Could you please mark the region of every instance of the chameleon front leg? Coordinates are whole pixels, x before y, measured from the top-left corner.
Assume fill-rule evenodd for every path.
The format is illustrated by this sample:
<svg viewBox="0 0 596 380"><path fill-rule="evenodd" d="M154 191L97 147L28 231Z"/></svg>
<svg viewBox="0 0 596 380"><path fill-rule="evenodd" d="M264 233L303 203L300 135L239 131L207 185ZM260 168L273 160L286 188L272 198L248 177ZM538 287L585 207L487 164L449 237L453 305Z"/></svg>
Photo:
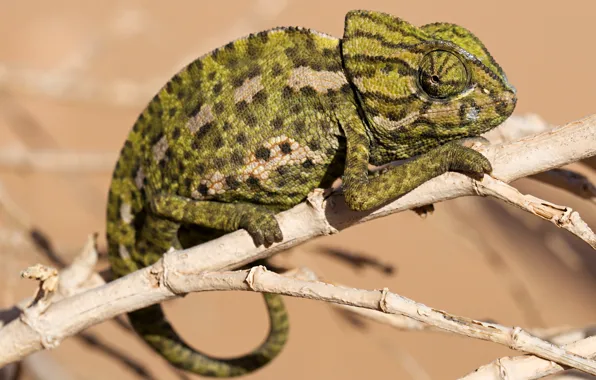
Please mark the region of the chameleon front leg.
<svg viewBox="0 0 596 380"><path fill-rule="evenodd" d="M475 144L490 145L490 141L482 136L475 136L473 137L469 137L456 140L452 140L455 142L466 147L471 147ZM413 208L412 210L420 216L424 218L429 214L432 214L434 211L434 204L429 204Z"/></svg>
<svg viewBox="0 0 596 380"><path fill-rule="evenodd" d="M448 171L459 171L477 174L490 173L492 168L488 159L478 152L462 145L460 141L452 141L433 149L417 158L402 165L392 167L380 175L370 178L368 174L369 150L369 141L364 127L360 122L342 125L346 136L347 144L346 164L343 178L345 199L349 207L355 210L367 210L381 205L390 200L405 194L427 181Z"/></svg>
<svg viewBox="0 0 596 380"><path fill-rule="evenodd" d="M152 211L160 216L179 223L187 223L230 232L241 228L246 230L252 237L256 246L264 244L267 246L275 242L283 241L283 236L273 212L263 206L245 203L223 203L211 201L198 201L176 195L164 194L154 196L151 205Z"/></svg>

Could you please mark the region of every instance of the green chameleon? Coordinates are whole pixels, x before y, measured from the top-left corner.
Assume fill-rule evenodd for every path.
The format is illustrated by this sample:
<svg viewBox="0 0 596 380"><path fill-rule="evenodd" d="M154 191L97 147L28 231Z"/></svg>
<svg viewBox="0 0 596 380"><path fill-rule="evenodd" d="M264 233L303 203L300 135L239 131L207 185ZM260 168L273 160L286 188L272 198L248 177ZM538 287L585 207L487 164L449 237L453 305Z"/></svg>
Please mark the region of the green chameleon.
<svg viewBox="0 0 596 380"><path fill-rule="evenodd" d="M156 262L171 246L177 249L205 242L237 229L246 229L257 245L280 242L283 237L274 215L303 201L311 190L328 187L337 177L342 177L346 202L353 210L368 210L383 204L450 170L480 175L491 171L491 164L483 155L461 144L467 138L473 138L500 124L513 112L516 102L515 90L483 44L471 32L454 24L438 23L417 27L391 15L369 11L351 11L346 15L344 37L340 39L308 29L294 27L273 29L238 39L198 59L176 74L158 93L139 116L122 150L114 171L107 210L107 232L110 261L115 277L120 277ZM263 294L270 317L270 332L263 344L245 356L230 359L212 358L185 344L167 321L159 304L128 314L133 328L156 351L175 366L204 376L223 377L243 375L264 366L280 353L288 336L288 316L279 295ZM370 175L369 166L412 157L416 158L377 175Z"/></svg>

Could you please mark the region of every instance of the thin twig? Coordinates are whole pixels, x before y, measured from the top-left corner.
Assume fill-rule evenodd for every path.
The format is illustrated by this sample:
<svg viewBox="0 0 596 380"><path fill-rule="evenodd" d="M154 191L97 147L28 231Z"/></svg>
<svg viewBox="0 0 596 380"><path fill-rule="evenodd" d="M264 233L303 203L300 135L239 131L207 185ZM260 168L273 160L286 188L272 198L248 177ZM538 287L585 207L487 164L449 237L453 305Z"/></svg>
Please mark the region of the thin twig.
<svg viewBox="0 0 596 380"><path fill-rule="evenodd" d="M554 204L530 195L523 195L516 189L504 182L495 179L487 175L483 181L475 183L479 195L491 196L504 201L554 224L558 227L567 230L591 246L592 248L596 249L596 235L580 217L578 213L569 207Z"/></svg>
<svg viewBox="0 0 596 380"><path fill-rule="evenodd" d="M506 357L500 358L486 365L481 367L461 378L461 380L500 380L507 379L526 380L537 379L563 371L567 368L556 363L533 356L516 356L514 357ZM596 335L588 338L572 343L563 346L564 349L584 357L596 358Z"/></svg>

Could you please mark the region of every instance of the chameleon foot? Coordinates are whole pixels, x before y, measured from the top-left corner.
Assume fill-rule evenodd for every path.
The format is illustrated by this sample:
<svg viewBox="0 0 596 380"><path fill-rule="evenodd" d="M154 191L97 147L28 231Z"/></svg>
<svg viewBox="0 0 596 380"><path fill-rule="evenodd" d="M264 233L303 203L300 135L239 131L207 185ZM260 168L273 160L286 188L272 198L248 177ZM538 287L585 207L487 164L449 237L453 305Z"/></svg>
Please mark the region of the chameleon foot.
<svg viewBox="0 0 596 380"><path fill-rule="evenodd" d="M257 247L261 245L269 246L275 242L280 242L283 240L283 236L276 219L273 213L266 213L262 212L244 214L240 222L239 227L245 229L251 236L254 242Z"/></svg>
<svg viewBox="0 0 596 380"><path fill-rule="evenodd" d="M483 174L492 172L492 167L490 161L480 153L475 150L466 147L462 145L457 141L453 141L447 143L440 147L437 151L439 158L445 161L448 171L455 171L464 172L472 175L475 177L481 177Z"/></svg>
<svg viewBox="0 0 596 380"><path fill-rule="evenodd" d="M416 212L420 217L424 219L428 216L434 213L435 209L434 205L432 204L427 204L429 205L425 205L413 208L412 211Z"/></svg>

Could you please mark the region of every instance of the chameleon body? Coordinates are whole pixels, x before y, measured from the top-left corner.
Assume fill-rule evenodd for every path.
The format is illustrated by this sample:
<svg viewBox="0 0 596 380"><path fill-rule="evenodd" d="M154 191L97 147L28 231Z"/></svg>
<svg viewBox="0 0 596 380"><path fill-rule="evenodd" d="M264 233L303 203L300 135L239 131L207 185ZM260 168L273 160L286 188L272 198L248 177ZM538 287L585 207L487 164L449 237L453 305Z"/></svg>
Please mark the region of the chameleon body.
<svg viewBox="0 0 596 380"><path fill-rule="evenodd" d="M246 229L258 245L282 241L282 235L274 215L303 201L312 189L328 187L336 178L342 177L346 202L354 210L368 210L406 193L430 179L451 170L479 174L491 172L490 162L481 154L460 144L462 139L477 136L502 123L512 113L516 102L515 91L482 43L467 30L454 24L438 23L417 27L385 13L352 10L346 17L344 37L340 39L304 28L277 28L244 37L199 58L175 75L158 93L139 116L120 154L109 192L107 232L111 265L116 278L156 262L167 249L190 246L238 229ZM245 356L231 359L211 358L184 343L166 321L159 305L129 313L132 326L150 346L175 366L206 376L225 377L246 374L268 363L281 351L288 334L288 318L279 295L264 294L270 317L270 332L263 345ZM368 167L415 156L411 161L374 176L369 173Z"/></svg>

